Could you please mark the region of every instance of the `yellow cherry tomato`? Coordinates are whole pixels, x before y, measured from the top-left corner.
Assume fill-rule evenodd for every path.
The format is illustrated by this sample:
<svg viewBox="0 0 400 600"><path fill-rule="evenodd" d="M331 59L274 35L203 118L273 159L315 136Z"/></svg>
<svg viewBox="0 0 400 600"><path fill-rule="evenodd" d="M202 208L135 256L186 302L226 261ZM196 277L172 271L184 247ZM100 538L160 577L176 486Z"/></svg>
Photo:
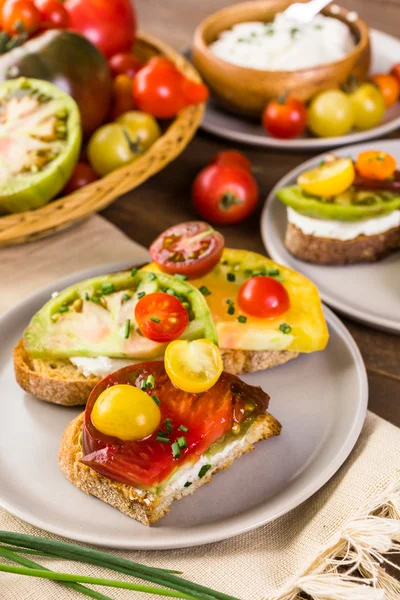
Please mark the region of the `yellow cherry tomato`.
<svg viewBox="0 0 400 600"><path fill-rule="evenodd" d="M170 343L167 348L165 354L165 368L167 373L174 385L185 392L194 393L199 393L204 392L211 388L218 380L223 370L223 364L221 355L217 346L208 340L202 339L191 341L177 340Z"/></svg>
<svg viewBox="0 0 400 600"><path fill-rule="evenodd" d="M94 404L91 416L92 423L97 430L106 435L112 436L124 441L132 441L144 439L153 433L159 426L161 419L161 413L159 407L151 397L143 391L133 386L125 384L120 384L108 388L101 393Z"/></svg>
<svg viewBox="0 0 400 600"><path fill-rule="evenodd" d="M347 158L339 158L303 173L299 176L297 182L300 187L306 192L313 195L326 197L333 196L340 194L347 190L352 184L355 178L355 172L352 160Z"/></svg>

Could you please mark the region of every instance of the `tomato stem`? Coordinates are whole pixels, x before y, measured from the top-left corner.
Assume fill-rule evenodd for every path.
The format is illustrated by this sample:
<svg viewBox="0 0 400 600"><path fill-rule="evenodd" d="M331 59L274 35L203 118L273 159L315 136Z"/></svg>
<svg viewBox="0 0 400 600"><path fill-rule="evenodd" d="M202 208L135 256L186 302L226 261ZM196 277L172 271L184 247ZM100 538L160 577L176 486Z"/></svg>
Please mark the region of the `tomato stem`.
<svg viewBox="0 0 400 600"><path fill-rule="evenodd" d="M243 204L243 200L237 196L234 192L229 191L224 193L220 200L219 205L222 210L227 211L233 206L239 204Z"/></svg>

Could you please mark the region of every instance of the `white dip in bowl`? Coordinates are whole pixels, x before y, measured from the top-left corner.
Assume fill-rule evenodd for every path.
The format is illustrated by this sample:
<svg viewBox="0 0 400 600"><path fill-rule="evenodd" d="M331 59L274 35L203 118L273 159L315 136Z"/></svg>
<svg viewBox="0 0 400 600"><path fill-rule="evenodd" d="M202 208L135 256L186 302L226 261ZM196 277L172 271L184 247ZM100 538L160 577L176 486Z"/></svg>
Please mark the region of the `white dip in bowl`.
<svg viewBox="0 0 400 600"><path fill-rule="evenodd" d="M338 19L317 15L310 24L302 24L287 18L283 13L276 15L273 22L246 22L235 25L232 29L224 31L216 41L209 46L211 52L225 61L239 66L261 70L282 71L292 71L334 62L343 58L355 47L355 42L349 27Z"/></svg>

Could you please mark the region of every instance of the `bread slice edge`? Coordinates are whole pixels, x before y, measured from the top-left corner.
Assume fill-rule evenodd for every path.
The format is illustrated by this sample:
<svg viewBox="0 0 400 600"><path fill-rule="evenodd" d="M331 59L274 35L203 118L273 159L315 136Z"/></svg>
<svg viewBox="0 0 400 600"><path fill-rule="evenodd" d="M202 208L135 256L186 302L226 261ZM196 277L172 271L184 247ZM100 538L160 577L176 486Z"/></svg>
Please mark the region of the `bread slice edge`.
<svg viewBox="0 0 400 600"><path fill-rule="evenodd" d="M193 493L204 484L209 483L214 475L218 472L226 469L239 457L254 450L254 444L258 442L280 434L281 425L273 416L267 413L258 417L243 436L233 442L230 451L222 456L201 479L196 480L190 487L174 487L172 483L168 483L160 493L138 489L133 486L121 483L99 474L89 467L80 462L82 451L80 440L84 418L83 412L69 424L63 435L59 455L59 465L65 477L78 488L84 492L101 500L119 510L126 515L146 525L151 525L168 513L173 502ZM199 471L201 466L199 461Z"/></svg>

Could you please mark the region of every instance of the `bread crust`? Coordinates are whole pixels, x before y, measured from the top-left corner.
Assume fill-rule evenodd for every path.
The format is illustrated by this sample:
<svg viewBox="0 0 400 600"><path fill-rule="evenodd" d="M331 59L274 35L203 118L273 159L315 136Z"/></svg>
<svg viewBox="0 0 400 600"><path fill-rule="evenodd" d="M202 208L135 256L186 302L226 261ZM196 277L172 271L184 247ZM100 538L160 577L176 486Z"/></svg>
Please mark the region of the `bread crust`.
<svg viewBox="0 0 400 600"><path fill-rule="evenodd" d="M150 525L169 512L172 501L180 499L191 494L203 484L209 483L214 474L229 467L235 459L243 454L253 451L255 443L280 434L281 424L269 413L259 416L247 431L242 444L233 448L231 452L207 472L205 476L186 488L172 489L167 485L158 495L150 491L145 491L98 474L94 470L80 462L82 455L80 440L84 418L84 412L72 421L64 432L59 453L59 465L65 477L72 483L87 494L94 496L116 508L126 515L146 525Z"/></svg>
<svg viewBox="0 0 400 600"><path fill-rule="evenodd" d="M345 241L319 237L305 234L296 226L289 223L286 231L285 242L286 248L296 257L307 262L324 265L343 265L367 262L374 262L384 258L394 251L400 249L400 227L393 228L383 233L369 236L361 235L354 239Z"/></svg>
<svg viewBox="0 0 400 600"><path fill-rule="evenodd" d="M23 340L20 341L14 350L14 369L17 382L25 391L42 400L67 406L81 406L85 405L92 389L101 381L101 377L91 376L86 378L69 360L57 359L53 360L31 359L25 350ZM247 373L262 370L276 366L297 357L298 353L287 351L270 351L266 352L258 351L221 350L224 363L225 370L233 374Z"/></svg>

